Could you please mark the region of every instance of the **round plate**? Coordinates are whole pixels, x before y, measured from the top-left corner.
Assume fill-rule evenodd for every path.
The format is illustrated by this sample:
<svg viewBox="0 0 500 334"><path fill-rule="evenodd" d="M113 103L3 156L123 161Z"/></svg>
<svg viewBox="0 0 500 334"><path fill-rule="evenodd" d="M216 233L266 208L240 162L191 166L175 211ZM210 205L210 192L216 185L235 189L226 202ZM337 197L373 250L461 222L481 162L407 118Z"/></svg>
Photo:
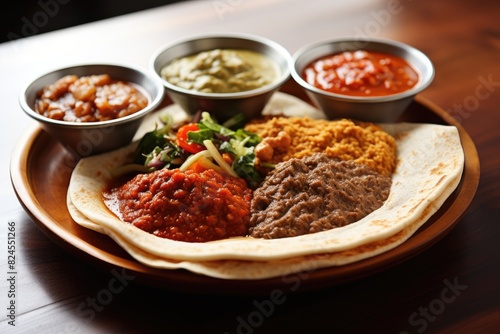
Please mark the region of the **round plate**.
<svg viewBox="0 0 500 334"><path fill-rule="evenodd" d="M379 255L347 265L326 268L307 273L307 279L302 279L305 273L260 280L225 280L199 275L183 270L165 270L148 267L137 262L110 238L106 236L80 226L73 221L66 207L66 195L70 177L77 160L38 126L31 129L20 139L12 155L10 170L12 183L19 201L38 227L55 242L66 250L105 270L124 269L128 275L135 275L135 281L149 285L181 291L200 293L234 294L267 293L273 289L289 286L291 282L300 283L301 291L326 287L364 277L388 268L404 261L428 248L447 234L463 216L475 194L479 180L479 160L474 143L461 125L440 108L418 96L401 117L401 121L455 125L458 128L465 156L465 166L461 181L457 188L436 213L412 236L400 246ZM281 91L306 99L304 94L289 82Z"/></svg>

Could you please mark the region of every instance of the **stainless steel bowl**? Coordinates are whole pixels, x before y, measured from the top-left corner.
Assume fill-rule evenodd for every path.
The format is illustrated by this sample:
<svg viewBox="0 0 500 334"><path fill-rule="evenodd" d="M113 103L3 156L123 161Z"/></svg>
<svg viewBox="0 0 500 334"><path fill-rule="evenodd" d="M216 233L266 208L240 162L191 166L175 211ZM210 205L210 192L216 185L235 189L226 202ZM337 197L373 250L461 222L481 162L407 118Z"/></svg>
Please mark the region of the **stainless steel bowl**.
<svg viewBox="0 0 500 334"><path fill-rule="evenodd" d="M373 122L393 122L397 120L412 101L415 95L419 93L429 86L434 77L434 67L429 58L422 52L406 44L390 40L372 38L367 40L339 39L311 44L300 49L292 56L293 64L291 68L291 74L293 78L304 90L310 98L326 115L330 119L347 118ZM419 75L419 81L412 89L396 94L373 97L358 97L331 93L312 86L303 79L301 75L305 67L320 57L342 52L361 50L388 53L401 57L411 64Z"/></svg>
<svg viewBox="0 0 500 334"><path fill-rule="evenodd" d="M116 149L130 143L145 116L159 106L164 96L164 88L162 82L155 76L147 71L129 65L111 64L83 64L53 70L29 82L20 92L19 101L24 112L29 116L38 121L44 130L57 140L69 151L76 156L83 157ZM51 119L40 114L34 110L35 101L38 93L42 88L67 75L87 76L96 74L108 74L112 79L121 80L135 84L142 88L149 100L147 107L133 114L120 118L106 121L94 122L72 122Z"/></svg>
<svg viewBox="0 0 500 334"><path fill-rule="evenodd" d="M291 56L287 50L275 42L265 38L251 35L234 33L235 34L207 35L197 35L177 40L162 47L152 56L150 64L151 69L162 81L168 94L173 102L181 106L187 113L192 115L199 111L208 111L219 121L223 121L239 113L249 119L259 116L271 97L290 76L290 70ZM257 89L235 93L206 93L185 89L175 85L162 78L161 69L176 59L212 49L244 49L259 52L267 56L279 66L281 74L279 78L271 84Z"/></svg>

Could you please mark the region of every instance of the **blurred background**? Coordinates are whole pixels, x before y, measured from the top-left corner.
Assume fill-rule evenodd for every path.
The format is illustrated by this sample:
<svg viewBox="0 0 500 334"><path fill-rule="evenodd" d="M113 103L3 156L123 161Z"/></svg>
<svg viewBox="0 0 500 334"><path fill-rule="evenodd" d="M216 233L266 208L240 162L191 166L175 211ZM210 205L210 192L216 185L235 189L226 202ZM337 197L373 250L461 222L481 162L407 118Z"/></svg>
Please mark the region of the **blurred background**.
<svg viewBox="0 0 500 334"><path fill-rule="evenodd" d="M1 28L0 43L69 27L95 21L169 4L188 0L30 0L18 0L5 2L0 11L0 26Z"/></svg>

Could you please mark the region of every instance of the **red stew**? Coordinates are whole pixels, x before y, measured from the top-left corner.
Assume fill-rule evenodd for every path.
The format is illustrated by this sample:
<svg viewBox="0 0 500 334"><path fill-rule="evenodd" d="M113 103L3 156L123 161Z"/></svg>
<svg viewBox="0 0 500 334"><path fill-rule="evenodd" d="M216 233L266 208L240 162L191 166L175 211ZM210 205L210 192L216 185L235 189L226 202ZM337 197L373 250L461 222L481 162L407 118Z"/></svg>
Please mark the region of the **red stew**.
<svg viewBox="0 0 500 334"><path fill-rule="evenodd" d="M78 77L75 75L68 75L45 87L39 92L35 104L35 108L38 113L52 119L76 122L93 122L109 120L127 116L145 108L148 103L148 99L134 85L122 81L114 80L107 74Z"/></svg>
<svg viewBox="0 0 500 334"><path fill-rule="evenodd" d="M188 242L203 242L247 235L250 215L250 204L252 193L246 184L244 180L221 174L209 169L202 172L163 169L147 174L140 174L121 186L115 187L104 194L108 207L116 213L117 209L122 220L159 237ZM118 208L113 208L113 202L117 203Z"/></svg>
<svg viewBox="0 0 500 334"><path fill-rule="evenodd" d="M385 53L361 51L347 52L326 56L314 61L308 65L302 73L303 79L312 85L320 89L333 93L356 96L383 96L402 92L410 89L418 82L418 73L403 58Z"/></svg>

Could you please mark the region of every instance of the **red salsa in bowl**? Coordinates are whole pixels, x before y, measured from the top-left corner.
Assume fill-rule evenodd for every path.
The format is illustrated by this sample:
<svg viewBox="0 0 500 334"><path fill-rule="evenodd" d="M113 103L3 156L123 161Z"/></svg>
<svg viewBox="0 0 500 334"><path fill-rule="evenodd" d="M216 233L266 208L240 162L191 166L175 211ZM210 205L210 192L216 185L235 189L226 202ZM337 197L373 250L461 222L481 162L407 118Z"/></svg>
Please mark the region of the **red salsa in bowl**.
<svg viewBox="0 0 500 334"><path fill-rule="evenodd" d="M354 96L382 96L400 93L408 90L414 87L417 83L419 79L418 73L407 61L400 57L391 54L371 51L358 50L333 54L325 56L313 61L306 66L302 72L302 76L305 81L316 88L332 93Z"/></svg>

